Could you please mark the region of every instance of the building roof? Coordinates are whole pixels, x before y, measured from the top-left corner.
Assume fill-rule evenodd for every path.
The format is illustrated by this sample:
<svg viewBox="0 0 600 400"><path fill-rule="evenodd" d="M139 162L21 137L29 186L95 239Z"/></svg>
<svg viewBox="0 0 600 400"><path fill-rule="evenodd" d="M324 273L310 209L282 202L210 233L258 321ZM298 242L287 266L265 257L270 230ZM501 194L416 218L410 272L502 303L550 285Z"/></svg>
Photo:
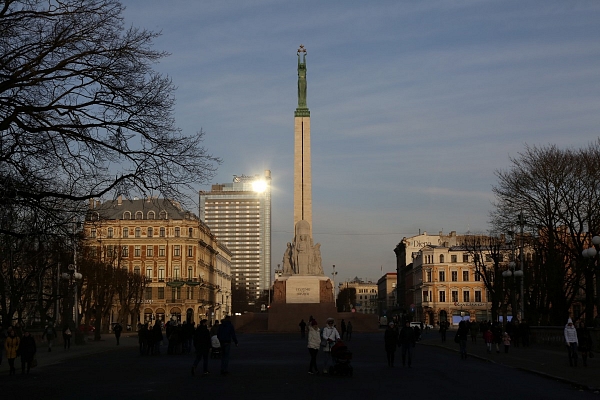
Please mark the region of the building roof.
<svg viewBox="0 0 600 400"><path fill-rule="evenodd" d="M125 211L129 211L133 220L136 212L141 211L144 213L144 219L146 219L149 211L155 211L155 219L189 220L198 219L196 215L183 209L178 202L162 198L132 199L122 199L119 195L119 198L103 202L91 200L88 215L88 219L93 219L92 215L97 212L101 219L115 220L124 219L123 214ZM167 213L165 217L160 217L161 212Z"/></svg>

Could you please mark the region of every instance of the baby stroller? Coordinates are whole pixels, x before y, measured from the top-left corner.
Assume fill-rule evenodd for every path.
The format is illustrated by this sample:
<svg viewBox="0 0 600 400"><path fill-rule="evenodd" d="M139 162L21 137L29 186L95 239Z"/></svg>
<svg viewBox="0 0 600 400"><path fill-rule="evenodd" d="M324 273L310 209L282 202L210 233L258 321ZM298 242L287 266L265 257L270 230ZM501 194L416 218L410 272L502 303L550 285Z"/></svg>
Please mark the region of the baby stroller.
<svg viewBox="0 0 600 400"><path fill-rule="evenodd" d="M220 343L216 335L215 335L211 337L211 358L214 359L220 359L221 357L221 348Z"/></svg>
<svg viewBox="0 0 600 400"><path fill-rule="evenodd" d="M331 354L333 365L329 367L329 374L332 375L353 376L353 368L351 364L352 354L348 349L346 345L339 339L332 348L331 346Z"/></svg>

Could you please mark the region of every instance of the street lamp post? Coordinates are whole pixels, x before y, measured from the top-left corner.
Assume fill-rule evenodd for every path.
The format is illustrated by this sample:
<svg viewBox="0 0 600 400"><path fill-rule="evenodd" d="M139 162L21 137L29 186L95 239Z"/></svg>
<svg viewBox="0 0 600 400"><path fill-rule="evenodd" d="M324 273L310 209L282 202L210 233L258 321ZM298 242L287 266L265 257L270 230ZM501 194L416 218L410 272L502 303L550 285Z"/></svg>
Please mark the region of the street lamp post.
<svg viewBox="0 0 600 400"><path fill-rule="evenodd" d="M595 267L596 279L596 304L597 314L600 315L600 260L598 260L599 256L600 242L600 236L593 236L592 241L593 247L583 250L582 254L584 258L589 259Z"/></svg>
<svg viewBox="0 0 600 400"><path fill-rule="evenodd" d="M334 304L338 305L337 304L336 299L336 290L335 281L335 277L337 274L337 272L335 270L335 265L333 265L333 272L331 273L332 277L333 291L334 300Z"/></svg>
<svg viewBox="0 0 600 400"><path fill-rule="evenodd" d="M76 266L71 263L68 267L68 272L62 273L61 278L69 281L69 289L73 290L74 302L73 311L72 315L74 319L75 330L79 329L78 328L79 315L78 298L78 288L77 281L82 279L82 274L76 271Z"/></svg>

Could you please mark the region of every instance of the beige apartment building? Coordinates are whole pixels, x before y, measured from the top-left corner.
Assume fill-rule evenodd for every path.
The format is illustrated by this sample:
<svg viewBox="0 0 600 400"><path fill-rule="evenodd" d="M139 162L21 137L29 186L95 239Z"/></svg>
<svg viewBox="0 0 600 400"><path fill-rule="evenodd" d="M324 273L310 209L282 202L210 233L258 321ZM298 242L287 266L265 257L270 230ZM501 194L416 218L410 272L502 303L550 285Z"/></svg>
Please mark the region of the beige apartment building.
<svg viewBox="0 0 600 400"><path fill-rule="evenodd" d="M135 326L139 322L150 322L172 320L193 322L198 323L203 317L213 321L231 313L231 253L226 246L218 241L207 226L194 214L181 208L179 204L171 200L154 198L126 200L119 195L118 199L104 202L92 201L84 226L85 245L91 255L113 263L138 274L144 274L148 279L139 321L127 321ZM118 305L115 305L113 316L118 314Z"/></svg>
<svg viewBox="0 0 600 400"><path fill-rule="evenodd" d="M358 313L369 314L378 314L378 287L376 283L369 281L366 282L356 277L353 280L344 282L338 285L338 291L345 289L356 289L356 297L355 304L348 305L348 309L350 307ZM350 311L345 308L343 309L346 311Z"/></svg>
<svg viewBox="0 0 600 400"><path fill-rule="evenodd" d="M396 287L397 283L397 273L391 273L389 272L380 277L377 283L378 299L378 315L383 316L387 315L388 311L397 309L398 304Z"/></svg>
<svg viewBox="0 0 600 400"><path fill-rule="evenodd" d="M492 305L488 300L486 287L480 277L475 272L475 267L471 256L462 246L443 246L428 244L423 247L413 256L412 267L406 274L407 296L412 296L411 311L414 315L414 320L423 322L434 326L441 321L447 321L454 325L458 324L462 318L480 321L491 319L491 309Z"/></svg>

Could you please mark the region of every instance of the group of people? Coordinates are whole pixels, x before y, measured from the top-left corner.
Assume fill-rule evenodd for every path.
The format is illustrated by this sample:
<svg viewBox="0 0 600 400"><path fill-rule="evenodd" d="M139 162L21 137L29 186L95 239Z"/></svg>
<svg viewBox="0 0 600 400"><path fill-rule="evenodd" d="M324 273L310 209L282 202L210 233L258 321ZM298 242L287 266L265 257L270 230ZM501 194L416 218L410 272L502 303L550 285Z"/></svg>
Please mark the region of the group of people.
<svg viewBox="0 0 600 400"><path fill-rule="evenodd" d="M36 343L34 338L28 330L22 329L17 329L11 326L6 331L0 326L0 365L2 364L3 354L5 352L9 367L9 375L15 375L16 371L15 362L18 356L21 360L21 374L29 374L30 370L34 365L35 355L37 351Z"/></svg>
<svg viewBox="0 0 600 400"><path fill-rule="evenodd" d="M394 368L396 348L400 347L403 367L408 363L409 369L412 365L413 351L421 330L417 327L411 327L409 321L406 321L403 327L399 327L400 324L395 322L390 322L384 333L384 342L388 366ZM418 328L419 332L415 332Z"/></svg>
<svg viewBox="0 0 600 400"><path fill-rule="evenodd" d="M224 376L228 374L231 344L239 345L234 327L231 321L230 316L226 316L220 323L216 321L209 331L208 326L208 321L205 319L201 320L199 325L193 332L192 339L195 350L196 356L191 369L191 374L194 375L197 367L202 360L203 362L203 375L209 375L208 364L208 360L210 351L216 351L217 347L221 358L220 374Z"/></svg>
<svg viewBox="0 0 600 400"><path fill-rule="evenodd" d="M353 327L350 320L347 324L343 318L340 323L340 329L339 333L342 340L350 340L352 335ZM301 334L301 338L305 338L306 334L307 327L310 327L302 318L299 324ZM309 318L309 323L311 323L314 319L311 315Z"/></svg>
<svg viewBox="0 0 600 400"><path fill-rule="evenodd" d="M342 340L342 336L335 326L335 320L331 317L326 320L326 325L321 329L319 328L317 320L312 317L309 318L308 329L308 345L307 345L310 357L308 372L310 374L319 374L319 369L317 365L317 357L320 350L323 354L323 373L327 374L332 361L331 356L331 351L335 344ZM351 325L349 321L350 327L350 334L348 332L348 326L346 326L345 334L347 335L351 335Z"/></svg>

